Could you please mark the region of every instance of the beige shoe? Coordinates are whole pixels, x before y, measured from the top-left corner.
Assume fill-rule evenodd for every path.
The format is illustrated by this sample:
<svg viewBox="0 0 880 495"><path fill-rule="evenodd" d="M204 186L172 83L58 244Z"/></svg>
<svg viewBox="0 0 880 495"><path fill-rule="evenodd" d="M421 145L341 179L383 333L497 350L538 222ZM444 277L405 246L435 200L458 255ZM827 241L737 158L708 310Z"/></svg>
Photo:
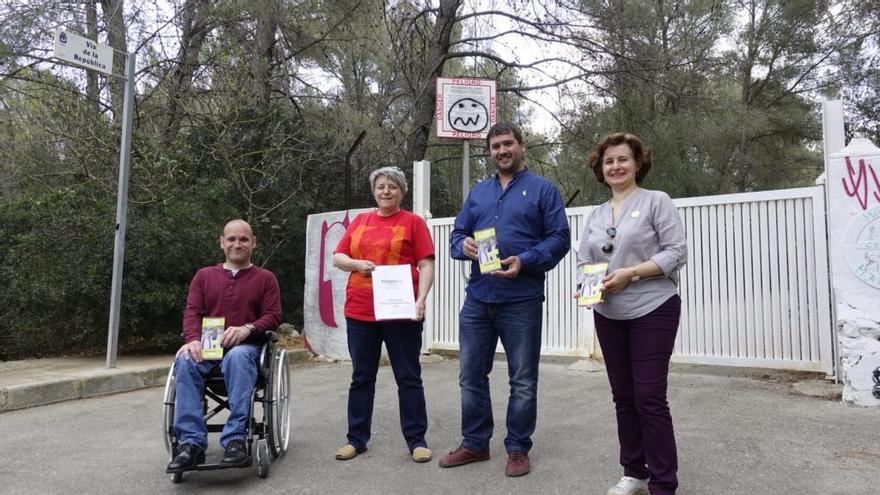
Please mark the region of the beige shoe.
<svg viewBox="0 0 880 495"><path fill-rule="evenodd" d="M354 446L350 444L346 444L338 449L336 452L335 457L336 460L349 460L355 457L360 453Z"/></svg>
<svg viewBox="0 0 880 495"><path fill-rule="evenodd" d="M416 447L412 452L412 461L419 463L429 462L432 458L432 454L431 450L425 447Z"/></svg>

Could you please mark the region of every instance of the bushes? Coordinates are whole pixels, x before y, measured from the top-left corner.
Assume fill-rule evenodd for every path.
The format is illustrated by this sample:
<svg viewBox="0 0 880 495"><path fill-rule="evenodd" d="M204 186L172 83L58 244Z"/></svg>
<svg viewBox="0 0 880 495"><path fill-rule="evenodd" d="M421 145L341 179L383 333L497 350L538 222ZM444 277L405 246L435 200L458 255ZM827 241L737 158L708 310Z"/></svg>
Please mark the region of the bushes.
<svg viewBox="0 0 880 495"><path fill-rule="evenodd" d="M0 360L103 351L106 340L114 242L115 199L77 187L0 201L0 222L4 245L0 260ZM198 267L223 260L216 240L224 221L235 215L234 209L221 205L204 194L184 196L172 204L133 204L129 211L120 328L120 347L179 346L180 321L190 278Z"/></svg>

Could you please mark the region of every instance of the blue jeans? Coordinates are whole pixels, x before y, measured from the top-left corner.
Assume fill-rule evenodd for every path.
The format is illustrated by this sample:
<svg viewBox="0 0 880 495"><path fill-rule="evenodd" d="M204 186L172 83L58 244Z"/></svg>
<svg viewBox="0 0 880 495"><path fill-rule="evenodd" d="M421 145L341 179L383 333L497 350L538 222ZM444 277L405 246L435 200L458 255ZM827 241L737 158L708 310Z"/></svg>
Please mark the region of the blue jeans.
<svg viewBox="0 0 880 495"><path fill-rule="evenodd" d="M399 320L371 322L347 318L347 340L353 368L348 401L348 442L359 451L364 451L370 438L376 379L381 355L381 346L384 341L398 389L400 428L410 451L418 447L426 447L427 414L419 358L421 347L423 323L419 321Z"/></svg>
<svg viewBox="0 0 880 495"><path fill-rule="evenodd" d="M176 391L174 418L175 434L180 444L192 444L205 449L207 445L207 430L203 413L204 379L216 365L220 364L228 394L229 414L220 438L221 446L226 447L230 441L237 439L244 440L247 435L247 423L250 416L250 405L257 378L260 347L252 344L240 344L229 349L225 349L222 361L206 360L200 363L178 356L175 361L175 381Z"/></svg>
<svg viewBox="0 0 880 495"><path fill-rule="evenodd" d="M489 379L497 343L500 337L507 358L510 392L507 411L507 436L504 441L507 452L528 452L532 446L531 436L535 429L537 410L537 391L542 325L542 301L538 299L508 303L487 304L468 296L461 309L459 326L460 352L460 375L463 447L479 452L488 452L494 426L490 393Z"/></svg>

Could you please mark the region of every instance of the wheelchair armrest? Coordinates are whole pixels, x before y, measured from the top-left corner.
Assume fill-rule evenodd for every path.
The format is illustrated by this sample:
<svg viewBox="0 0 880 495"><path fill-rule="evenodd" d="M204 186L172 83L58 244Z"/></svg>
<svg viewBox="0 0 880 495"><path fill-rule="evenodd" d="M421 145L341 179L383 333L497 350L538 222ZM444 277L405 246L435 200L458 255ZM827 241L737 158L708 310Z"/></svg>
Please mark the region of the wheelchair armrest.
<svg viewBox="0 0 880 495"><path fill-rule="evenodd" d="M266 331L264 334L266 338L261 348L259 363L259 371L262 373L268 370L268 366L273 356L275 344L278 342L278 334L274 331Z"/></svg>

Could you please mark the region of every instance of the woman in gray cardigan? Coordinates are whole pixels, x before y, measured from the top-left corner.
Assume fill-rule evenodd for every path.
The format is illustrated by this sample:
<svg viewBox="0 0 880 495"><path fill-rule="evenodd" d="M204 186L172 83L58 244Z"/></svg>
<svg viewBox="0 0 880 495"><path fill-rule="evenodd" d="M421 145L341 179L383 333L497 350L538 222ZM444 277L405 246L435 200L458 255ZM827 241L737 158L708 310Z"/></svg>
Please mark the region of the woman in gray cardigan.
<svg viewBox="0 0 880 495"><path fill-rule="evenodd" d="M616 133L603 138L595 151L590 154L589 163L598 181L611 189L611 200L593 210L587 218L579 249L579 274L585 264L609 263L603 283L603 300L592 306L597 334L602 350L616 408L623 479L608 490L608 495L674 494L677 487L677 456L672 421L667 401L668 368L680 318L681 301L678 295L678 272L687 259L686 239L682 223L674 205L666 193L639 187L651 167L650 152L634 134Z"/></svg>

